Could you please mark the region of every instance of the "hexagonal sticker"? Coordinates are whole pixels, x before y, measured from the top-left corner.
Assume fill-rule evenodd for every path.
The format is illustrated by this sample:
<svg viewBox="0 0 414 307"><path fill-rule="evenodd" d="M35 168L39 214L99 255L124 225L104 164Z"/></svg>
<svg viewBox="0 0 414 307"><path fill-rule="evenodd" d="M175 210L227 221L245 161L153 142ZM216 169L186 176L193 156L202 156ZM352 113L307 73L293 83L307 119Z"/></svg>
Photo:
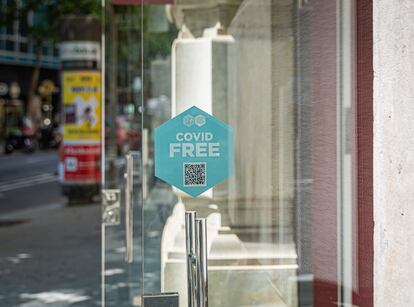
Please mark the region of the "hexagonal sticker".
<svg viewBox="0 0 414 307"><path fill-rule="evenodd" d="M159 178L176 187L194 197L199 195L228 178L233 172L233 133L232 128L215 117L194 106L164 123L155 130L155 175Z"/></svg>

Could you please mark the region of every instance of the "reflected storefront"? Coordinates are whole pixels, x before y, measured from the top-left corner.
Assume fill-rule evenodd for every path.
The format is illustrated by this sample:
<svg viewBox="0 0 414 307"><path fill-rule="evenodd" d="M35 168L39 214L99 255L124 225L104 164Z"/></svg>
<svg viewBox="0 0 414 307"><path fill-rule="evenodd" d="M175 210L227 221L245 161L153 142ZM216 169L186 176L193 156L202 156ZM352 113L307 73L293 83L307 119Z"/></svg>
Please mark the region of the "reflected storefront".
<svg viewBox="0 0 414 307"><path fill-rule="evenodd" d="M104 102L103 188L116 200L104 207L103 240L103 270L102 299L104 306L144 306L143 296L150 294L178 293L179 306L189 306L185 221L185 211L194 211L207 221L208 306L371 306L369 300L361 301L358 297L361 290L358 221L358 162L357 115L355 94L356 6L353 1L303 0L177 0L107 1L105 6L103 55L105 59ZM233 128L234 172L228 179L194 198L155 176L155 129L194 105ZM148 306L159 306L169 298L161 296L161 300Z"/></svg>

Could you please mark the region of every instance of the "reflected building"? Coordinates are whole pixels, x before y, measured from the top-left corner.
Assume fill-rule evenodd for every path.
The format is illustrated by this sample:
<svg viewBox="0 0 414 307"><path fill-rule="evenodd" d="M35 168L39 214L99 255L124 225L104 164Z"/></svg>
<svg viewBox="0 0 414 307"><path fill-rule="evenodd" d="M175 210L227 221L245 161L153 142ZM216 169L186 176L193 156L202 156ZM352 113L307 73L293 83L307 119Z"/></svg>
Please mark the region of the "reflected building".
<svg viewBox="0 0 414 307"><path fill-rule="evenodd" d="M0 139L4 138L5 116L5 102L11 98L9 91L12 86L19 88L18 103L23 113L26 111L26 103L32 75L36 62L36 57L34 44L29 36L27 28L29 24L38 21L41 15L35 12L33 12L27 16L27 24L16 20L6 25L0 25L0 84L2 88L7 88L6 92L1 91L0 98L2 101L0 104ZM50 40L45 40L41 49L39 85L45 80L52 81L55 85L59 85L59 71L60 67L58 46ZM59 93L53 93L53 100L54 114L59 108ZM0 2L0 11L6 12L7 0ZM38 113L39 119L42 115ZM47 117L53 120L52 116Z"/></svg>

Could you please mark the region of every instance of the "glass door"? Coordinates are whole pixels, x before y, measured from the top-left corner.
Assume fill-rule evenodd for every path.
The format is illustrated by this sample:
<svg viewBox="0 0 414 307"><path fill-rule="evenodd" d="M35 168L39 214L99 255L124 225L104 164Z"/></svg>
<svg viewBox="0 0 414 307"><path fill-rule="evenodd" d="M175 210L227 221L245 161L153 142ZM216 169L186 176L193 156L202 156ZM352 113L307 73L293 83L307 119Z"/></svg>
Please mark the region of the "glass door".
<svg viewBox="0 0 414 307"><path fill-rule="evenodd" d="M142 186L143 181L142 150L142 72L140 51L142 46L141 29L141 7L136 5L117 5L116 1L105 1L104 6L103 31L103 56L105 60L104 99L105 106L103 115L105 126L102 137L104 141L102 162L103 166L102 183L103 188L102 195L103 204L102 211L103 220L102 229L102 306L139 306L142 287L142 199L143 195Z"/></svg>
<svg viewBox="0 0 414 307"><path fill-rule="evenodd" d="M356 292L356 251L354 247L355 191L355 154L353 82L353 1L291 0L213 0L207 1L177 0L107 1L105 25L106 92L105 171L104 186L108 195L104 204L103 247L104 256L103 299L105 306L207 306L192 302L191 278L196 278L195 295L204 294L209 306L275 306L279 307L352 305L353 296ZM195 106L233 129L232 175L195 198L156 176L156 128ZM207 291L200 291L199 276L190 272L186 212L194 212L206 222ZM117 198L117 190L120 196L119 210L105 215ZM207 170L207 179L221 170L212 168Z"/></svg>

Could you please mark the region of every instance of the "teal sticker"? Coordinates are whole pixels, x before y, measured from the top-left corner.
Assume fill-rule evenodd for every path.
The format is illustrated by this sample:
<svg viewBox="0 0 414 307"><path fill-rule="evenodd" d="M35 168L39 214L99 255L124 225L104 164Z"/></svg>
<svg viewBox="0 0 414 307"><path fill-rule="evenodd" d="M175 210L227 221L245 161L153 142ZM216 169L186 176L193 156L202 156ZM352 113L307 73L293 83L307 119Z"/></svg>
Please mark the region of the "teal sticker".
<svg viewBox="0 0 414 307"><path fill-rule="evenodd" d="M155 175L159 178L176 187L194 197L199 195L209 189L226 179L233 173L233 133L232 128L221 121L198 108L194 106L159 126L155 131Z"/></svg>

